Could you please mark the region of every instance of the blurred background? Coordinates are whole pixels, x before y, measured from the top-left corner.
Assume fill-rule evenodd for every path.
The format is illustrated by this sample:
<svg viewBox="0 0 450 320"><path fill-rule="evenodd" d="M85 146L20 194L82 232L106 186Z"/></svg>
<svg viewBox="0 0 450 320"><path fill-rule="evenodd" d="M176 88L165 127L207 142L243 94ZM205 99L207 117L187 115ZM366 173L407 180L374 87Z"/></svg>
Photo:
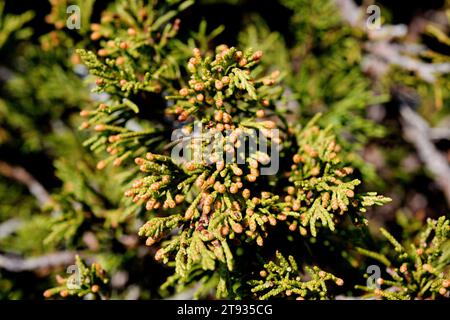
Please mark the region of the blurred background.
<svg viewBox="0 0 450 320"><path fill-rule="evenodd" d="M178 37L182 42L196 39L198 45L208 48L223 44L264 50L266 67L279 69L283 73L286 92L291 95L291 108L305 124L315 113L323 112L322 125L334 125L344 148L354 154L354 165L367 188L392 198L392 203L370 210L367 215L374 233L381 225L402 236L415 233L426 218L450 214L450 1L440 0L421 1L283 0L201 0L180 14L181 25ZM81 30L67 30L64 26L67 15L65 9L72 1L54 0L47 1L7 0L0 3L0 299L43 299L42 292L54 284L54 275L73 262L73 251L95 255L112 276L113 297L125 299L159 298L163 295L158 288L170 271L155 262L136 235L136 222L118 224L121 192L108 180L109 171L100 173L95 170L96 156L88 153L81 143L89 136L78 130L81 123L79 112L99 100L86 82L86 70L74 54L75 48L84 47L96 50L99 45L89 39L89 25L100 21L101 13L112 5L114 1L85 1L85 7L92 3L92 10L80 12L88 20ZM66 196L69 192L88 199L88 206L104 208L81 218ZM52 214L54 200L72 208L70 224L61 224ZM379 18L376 11L366 11L373 4L379 9Z"/></svg>

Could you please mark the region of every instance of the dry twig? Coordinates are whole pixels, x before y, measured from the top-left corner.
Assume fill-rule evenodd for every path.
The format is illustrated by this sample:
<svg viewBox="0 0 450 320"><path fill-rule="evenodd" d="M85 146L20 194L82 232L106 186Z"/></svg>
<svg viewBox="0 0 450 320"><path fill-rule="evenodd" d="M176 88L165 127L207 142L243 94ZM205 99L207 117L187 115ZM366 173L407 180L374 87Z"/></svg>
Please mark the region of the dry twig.
<svg viewBox="0 0 450 320"><path fill-rule="evenodd" d="M432 138L430 135L432 131L426 121L418 114L405 104L400 106L400 114L403 130L404 138L409 142L414 145L420 158L424 163L427 169L431 172L434 177L436 182L442 190L446 198L449 205L450 205L450 167L446 159L436 148L432 142Z"/></svg>
<svg viewBox="0 0 450 320"><path fill-rule="evenodd" d="M0 255L0 267L8 271L13 272L33 271L34 270L44 268L55 267L64 265L68 265L74 263L75 252L70 251L64 251L60 252L57 252L46 255L24 259L22 258L12 257L5 255Z"/></svg>
<svg viewBox="0 0 450 320"><path fill-rule="evenodd" d="M50 201L50 197L48 193L42 185L27 171L23 167L13 166L3 161L0 161L0 175L13 179L25 185L33 196L35 196L41 206L43 206Z"/></svg>

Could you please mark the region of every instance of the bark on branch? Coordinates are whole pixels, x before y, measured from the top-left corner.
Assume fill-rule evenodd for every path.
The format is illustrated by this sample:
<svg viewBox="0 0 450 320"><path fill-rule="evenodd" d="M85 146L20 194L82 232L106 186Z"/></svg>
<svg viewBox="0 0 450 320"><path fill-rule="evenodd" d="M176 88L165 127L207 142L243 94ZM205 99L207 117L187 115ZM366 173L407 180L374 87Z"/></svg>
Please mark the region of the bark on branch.
<svg viewBox="0 0 450 320"><path fill-rule="evenodd" d="M409 142L414 145L420 158L423 162L425 166L432 174L435 180L445 195L448 204L450 207L450 167L446 159L436 148L432 141L432 131L427 122L407 105L405 104L400 106L400 115L403 128L403 134L405 139Z"/></svg>
<svg viewBox="0 0 450 320"><path fill-rule="evenodd" d="M13 272L33 271L37 269L44 268L54 267L72 264L74 261L75 253L71 251L63 251L41 256L24 259L23 258L13 257L6 255L0 255L0 267L8 271Z"/></svg>
<svg viewBox="0 0 450 320"><path fill-rule="evenodd" d="M50 201L50 197L48 193L42 185L27 171L23 167L13 166L3 161L0 161L0 175L13 179L23 184L27 187L29 191L38 201L41 207L48 203Z"/></svg>
<svg viewBox="0 0 450 320"><path fill-rule="evenodd" d="M378 29L368 29L366 25L366 20L368 16L363 8L357 6L353 0L335 0L336 6L338 7L343 19L352 26L359 27L365 30L369 38L365 45L365 49L367 54L363 62L363 69L378 77L382 76L388 71L390 66L397 66L406 70L416 73L418 77L430 83L434 83L438 74L446 74L450 73L450 63L430 63L420 60L419 55L427 50L425 47L417 46L413 46L406 44L397 44L392 42L393 39L406 36L408 32L407 26L403 25L383 25Z"/></svg>
<svg viewBox="0 0 450 320"><path fill-rule="evenodd" d="M13 233L18 229L19 229L22 224L22 220L21 220L17 218L12 218L1 223L0 226L0 239L2 239L8 236Z"/></svg>

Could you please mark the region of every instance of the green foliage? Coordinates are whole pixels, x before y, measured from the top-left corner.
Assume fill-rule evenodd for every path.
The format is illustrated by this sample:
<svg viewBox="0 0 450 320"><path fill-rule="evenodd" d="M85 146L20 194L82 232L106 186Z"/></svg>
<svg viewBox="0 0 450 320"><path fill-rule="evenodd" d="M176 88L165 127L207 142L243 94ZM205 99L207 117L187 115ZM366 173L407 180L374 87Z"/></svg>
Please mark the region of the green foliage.
<svg viewBox="0 0 450 320"><path fill-rule="evenodd" d="M385 133L385 128L366 118L367 108L371 105L384 102L388 99L387 95L377 94L370 87L370 81L361 69L361 65L363 54L364 32L356 27L352 27L344 22L334 1L326 0L313 1L301 0L283 0L282 3L288 8L294 11L291 21L291 27L296 39L295 45L291 51L291 67L293 71L286 78L288 84L294 93L299 105L299 113L304 119L308 119L319 112L324 114L319 121L324 126L332 125L340 145L348 151L352 152L352 166L360 170L369 182L380 184L372 167L359 156L358 151L372 139L383 137Z"/></svg>
<svg viewBox="0 0 450 320"><path fill-rule="evenodd" d="M175 271L182 278L188 279L192 271L200 265L203 270L216 270L216 262L226 266L231 273L235 264L228 242L235 239L262 246L268 234L268 226L275 226L278 221L294 220L289 227L294 230L299 219L302 226L310 226L312 235L316 236L316 220L320 221L334 231L333 210L347 211L347 207L354 196L354 186L360 183L356 180L344 183L336 178L327 176L331 172L343 178L352 172L348 169L336 172L339 159L336 153L334 136L329 135L329 130L322 131L310 124L299 135L300 148L295 159L303 155L305 164L302 173L294 172L297 177L291 180L299 188L297 197L290 203L279 202L281 195L273 194L268 190L254 194L260 187L257 181L266 178L260 175L259 167L267 163L268 154L249 151L240 155L245 161L242 166L235 161L229 164L219 157L218 150L225 150L234 160L234 146L239 150L242 135L254 128L260 129L270 143L274 143L273 130L277 124L273 121L255 121L271 113L278 114L273 102L281 91L274 86L278 73L258 79L251 78L251 70L255 68L261 57L261 52L244 52L222 46L217 48L215 60L209 57L202 58L199 51L194 50L194 57L190 59L187 69L192 73L188 88L181 88L178 96L168 96L167 99L175 99L176 103L169 110L168 114L175 114L179 122L188 122L181 129L188 133L194 131L195 119L212 128L214 139L218 133L213 150L209 149L199 157L195 157L204 150L211 141L188 142L188 148L192 143L192 158L176 164L170 157L148 153L145 158L134 159L141 171L150 174L134 182L132 188L125 194L136 202L144 202L147 210L169 209L174 213L167 217L157 217L150 219L139 232L147 237L147 244L151 245L168 235L172 235L156 253L155 258L167 263L174 257L176 266ZM389 199L362 194L351 203L353 207L360 208L364 205L381 204ZM331 204L316 201L310 201L307 194L313 189L331 193ZM314 166L318 170L323 165L325 177L309 181L310 187L303 179L312 177L306 170ZM177 214L176 205L183 207L184 214ZM317 150L322 152L319 156L320 161L316 162ZM226 138L221 135L223 130L227 131ZM304 235L305 229L301 226L300 233ZM326 198L319 192L318 199ZM178 229L177 235L172 234Z"/></svg>
<svg viewBox="0 0 450 320"><path fill-rule="evenodd" d="M359 185L361 181L357 179L351 179L353 168L343 165L341 146L337 144L335 136L331 132L331 127L321 131L316 124L318 118L315 118L304 128L296 134L298 150L294 156L289 180L293 185L288 187L287 208L287 216L298 218L290 225L294 230L299 223L301 235L306 235L307 231L304 227L309 226L311 235L315 237L317 233L316 228L316 222L320 221L321 225L333 231L335 227L336 215L341 216L348 211L353 222L367 224L366 219L360 217L357 212L365 212L365 206L381 205L390 201L390 199L382 196L378 196L372 192L364 194L355 194L355 187Z"/></svg>
<svg viewBox="0 0 450 320"><path fill-rule="evenodd" d="M392 300L419 299L436 299L442 297L448 297L448 288L450 285L450 274L448 266L450 259L450 244L449 240L450 228L450 221L443 216L436 220L428 219L426 225L415 238L413 242L404 245L398 242L389 232L382 228L379 230L388 241L392 248L387 255L377 253L364 250L358 250L363 254L380 261L388 268L388 277L378 278L377 283L379 287L372 288L360 286L356 286L381 298Z"/></svg>
<svg viewBox="0 0 450 320"><path fill-rule="evenodd" d="M343 280L314 266L305 268L306 272L306 276L302 275L294 258L290 255L287 260L281 253L277 252L276 255L277 262L271 261L263 266L265 269L260 272L261 280L252 280L249 284L253 287L251 291L261 300L265 300L274 297L296 297L297 301L306 299L310 300L325 299L329 298L327 286L327 281L335 282L339 286L343 286Z"/></svg>
<svg viewBox="0 0 450 320"><path fill-rule="evenodd" d="M109 98L95 110L82 110L81 115L90 119L80 124L83 129L91 127L97 132L84 144L97 153L106 149L111 155L97 164L100 169L111 162L118 166L128 159L132 159L149 148L157 148L163 138L165 129L161 120L163 107L160 101L160 93L167 90L173 90L172 83L180 74L179 62L184 56L178 49L171 46L178 31L180 21L174 18L177 12L184 10L191 5L191 1L182 2L178 1L146 5L141 1L121 1L110 10L105 11L102 16L102 24L92 24L91 40L100 41L101 49L95 54L80 48L77 52L93 75L97 77L95 92L107 93ZM152 106L151 110L138 105L135 101L144 99ZM145 118L151 116L155 121L143 121L136 115L143 112Z"/></svg>
<svg viewBox="0 0 450 320"><path fill-rule="evenodd" d="M18 40L25 39L32 35L32 29L30 28L22 27L34 17L34 13L32 11L28 11L20 15L16 15L6 14L4 12L5 3L4 2L0 4L0 49L5 45L9 38L13 37Z"/></svg>
<svg viewBox="0 0 450 320"><path fill-rule="evenodd" d="M376 208L392 200L370 190L366 183L380 180L362 154L371 142L384 136L386 128L365 116L368 106L384 102L394 77L373 82L361 69L366 39L365 31L343 22L333 1L281 0L279 5L290 9L289 32L277 31L254 10L242 21L243 28L230 36L228 26L217 26L217 21L196 18L197 9L210 4L191 0L150 1L138 0L116 0L106 5L92 1L50 0L51 10L45 20L55 29L30 39L31 29L24 26L34 16L30 11L16 17L6 12L0 3L0 55L9 57L6 72L0 68L0 222L19 220L21 226L0 234L1 262L13 255L25 259L65 250L77 252L93 265L89 266L77 256L74 275L56 278L56 286L44 292L45 297L97 299L122 298L159 298L195 288L194 298L255 299L284 298L311 299L331 299L342 292L343 279L352 286L363 278L358 269L367 262L361 254L387 265L390 277L379 280L384 289L362 288L372 294L386 298L411 298L434 299L448 297L449 236L447 219L431 220L416 240L411 240L419 227L403 222L405 241L399 242L383 228L382 232L394 249L376 250L377 242L370 237L369 218L379 216ZM0 263L0 299L27 296L23 288L17 288L23 274L18 272L6 280ZM66 30L67 6L73 4L81 6L81 29ZM32 273L40 287L51 287L47 280L59 270L53 264ZM31 181L12 175L3 161L26 167L37 179ZM45 204L33 200L36 183L50 194ZM437 27L430 26L427 32L447 45L448 37ZM436 94L441 90L441 104L446 104L445 77L439 78ZM184 23L193 17L200 24L183 30ZM242 3L226 0L227 6L238 12ZM417 84L417 75L409 74L405 83ZM430 52L435 63L445 61L445 57ZM273 165L279 166L269 174L263 173ZM236 47L216 42L223 39ZM253 272L260 269L260 279Z"/></svg>
<svg viewBox="0 0 450 320"><path fill-rule="evenodd" d="M57 275L57 281L60 286L44 291L44 297L48 298L58 294L63 298L70 297L70 296L83 297L91 300L103 298L103 300L108 292L108 288L107 285L109 280L105 272L98 263L93 263L89 268L82 259L77 255L75 258L75 264L73 270L69 270L72 274L66 278Z"/></svg>
<svg viewBox="0 0 450 320"><path fill-rule="evenodd" d="M289 83L298 96L300 106L309 106L301 110L306 116L318 112L324 112L324 117L320 121L327 125L332 124L338 135L349 134L354 138L356 143L365 143L369 138L379 136L384 132L382 128L365 118L366 106L386 99L386 97L375 97L369 88L370 83L363 73L360 66L363 53L362 46L363 32L344 23L334 2L327 0L312 1L303 0L297 1L285 0L281 2L295 12L292 18L292 25L297 41L296 46L293 50L294 68L294 73ZM342 143L348 143L344 140L338 141Z"/></svg>
<svg viewBox="0 0 450 320"><path fill-rule="evenodd" d="M148 237L147 244L151 245L178 227L180 231L162 246L154 257L167 263L171 254L175 259L177 275L186 278L198 264L204 270L215 270L216 262L225 266L231 272L235 264L227 241L237 238L262 244L263 239L256 230L256 223L261 224L263 231L268 219L262 220L256 216L247 218L240 212L244 206L258 209L263 212L269 212L278 198L267 192L261 192L261 198L256 197L250 198L252 187L259 175L258 167L269 156L256 150L242 154L243 165L238 165L236 161L227 164L219 155L219 149L231 154L232 159L236 157L234 149L240 141L241 136L246 138L245 133L253 128L263 128L268 140L275 125L274 121L255 121L257 115L264 117L263 103L270 108L270 103L260 102L270 97L270 88L274 83L274 75L256 81L243 70L251 70L260 59L260 53L244 52L222 46L217 49L217 55L215 61L208 57L202 59L199 52L195 50L195 56L189 60L188 68L193 74L189 83L191 88L181 88L179 96L170 96L166 99L176 99L176 104L169 109L169 114L176 113L178 121L187 121L182 130L192 131L195 122L189 121L188 116L201 121L214 130L213 135L220 135L214 143L215 150L205 152L200 163L196 161L195 154L203 151L209 141L194 142L192 148L194 157L177 164L171 157L147 153L146 159L140 158L135 159L141 170L149 175L134 182L132 188L125 193L135 201L143 201L146 205L147 210L173 209L178 205L184 208L184 214L180 215L174 212L171 216L162 218L154 217L141 229L141 234ZM251 225L245 234L243 225ZM229 132L224 138L220 133L225 130ZM238 121L247 116L248 120Z"/></svg>

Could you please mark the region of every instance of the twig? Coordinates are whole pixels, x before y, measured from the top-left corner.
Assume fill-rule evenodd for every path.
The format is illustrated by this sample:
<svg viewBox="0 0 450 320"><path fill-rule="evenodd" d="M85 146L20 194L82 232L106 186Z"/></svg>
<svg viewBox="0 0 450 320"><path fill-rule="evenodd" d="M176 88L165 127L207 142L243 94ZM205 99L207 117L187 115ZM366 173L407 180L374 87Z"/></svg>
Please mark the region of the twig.
<svg viewBox="0 0 450 320"><path fill-rule="evenodd" d="M450 128L447 128L437 127L435 128L431 128L430 131L430 138L435 141L440 140L450 140Z"/></svg>
<svg viewBox="0 0 450 320"><path fill-rule="evenodd" d="M365 45L365 50L369 53L365 57L363 63L363 69L372 73L378 77L382 76L389 70L389 66L394 65L415 73L426 82L434 83L437 75L450 73L450 63L428 63L416 58L412 58L409 54L413 53L418 57L426 48L418 46L411 47L409 44L396 44L391 42L392 39L403 37L407 35L408 29L405 25L384 25L377 29L367 29L364 18L365 11L356 5L353 0L334 0L340 11L341 15L350 25L359 27L366 30L370 40Z"/></svg>
<svg viewBox="0 0 450 320"><path fill-rule="evenodd" d="M341 12L341 16L352 26L356 26L361 24L361 21L362 13L359 7L356 5L354 1L350 0L335 0L336 5L340 11Z"/></svg>
<svg viewBox="0 0 450 320"><path fill-rule="evenodd" d="M403 54L406 50L403 45L390 43L385 41L379 41L365 44L365 49L378 60L389 65L394 65L415 73L424 80L430 83L434 83L437 75L450 73L450 63L427 63Z"/></svg>
<svg viewBox="0 0 450 320"><path fill-rule="evenodd" d="M430 83L435 81L436 75L450 73L450 63L429 63L410 57L411 53L418 56L427 48L419 46L403 45L392 43L392 39L405 36L408 30L403 25L383 26L378 30L367 30L364 19L363 10L355 4L353 0L334 0L343 18L351 25L366 29L370 40L364 45L368 53L363 62L363 69L372 73L379 78L388 71L390 65L395 65L415 73L424 80ZM407 141L414 145L420 158L426 167L432 174L436 182L443 192L450 206L450 167L445 157L437 150L432 141L444 136L448 137L450 130L432 129L424 119L410 108L407 104L403 103L400 107L400 115L403 126L403 135Z"/></svg>
<svg viewBox="0 0 450 320"><path fill-rule="evenodd" d="M24 259L15 257L10 257L6 255L0 255L0 267L11 272L15 272L32 271L37 269L44 268L55 267L74 263L74 257L76 253L71 251L63 251L46 255Z"/></svg>
<svg viewBox="0 0 450 320"><path fill-rule="evenodd" d="M415 112L406 104L402 104L400 107L400 115L403 128L403 133L406 140L414 145L420 158L424 163L427 169L431 172L434 177L436 182L443 192L450 207L450 167L446 159L436 148L432 142L432 137L430 136L431 130L428 124L420 115Z"/></svg>
<svg viewBox="0 0 450 320"><path fill-rule="evenodd" d="M0 161L0 175L13 179L25 185L33 196L35 196L41 206L43 206L50 201L50 197L48 193L42 185L29 173L23 168L17 166L13 166L3 161Z"/></svg>
<svg viewBox="0 0 450 320"><path fill-rule="evenodd" d="M21 220L17 218L13 218L8 220L7 220L0 224L0 239L2 239L8 236L17 230L22 224L22 220Z"/></svg>

